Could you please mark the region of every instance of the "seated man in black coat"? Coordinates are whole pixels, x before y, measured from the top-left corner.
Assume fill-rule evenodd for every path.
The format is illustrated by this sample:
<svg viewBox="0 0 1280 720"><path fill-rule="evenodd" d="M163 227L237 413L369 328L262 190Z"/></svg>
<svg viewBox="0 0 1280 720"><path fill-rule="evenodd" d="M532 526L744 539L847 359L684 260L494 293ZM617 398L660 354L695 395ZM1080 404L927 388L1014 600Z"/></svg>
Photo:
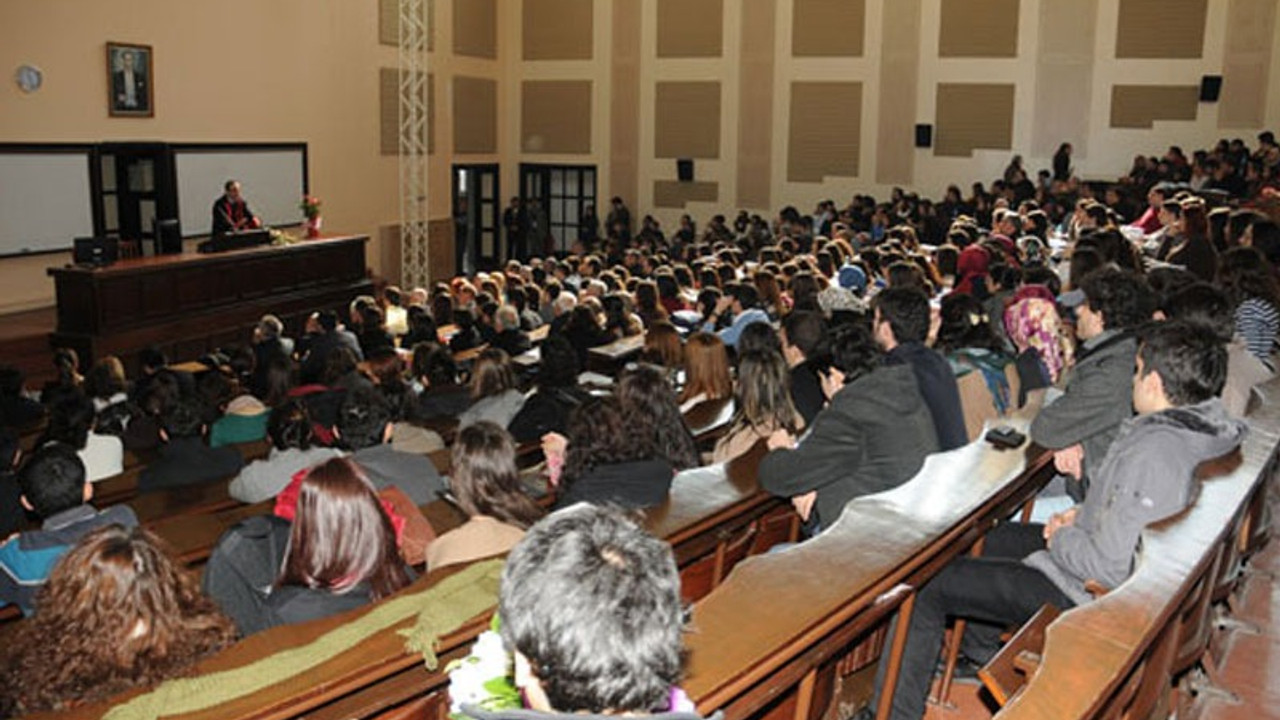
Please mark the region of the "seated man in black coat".
<svg viewBox="0 0 1280 720"><path fill-rule="evenodd" d="M820 313L813 311L796 311L788 314L782 322L781 337L784 357L790 369L791 394L794 405L803 418L807 427L812 427L815 419L826 403L827 399L822 390L821 379L815 365L818 356L825 352L828 334L826 321Z"/></svg>
<svg viewBox="0 0 1280 720"><path fill-rule="evenodd" d="M943 356L925 345L930 323L930 309L928 297L920 290L908 288L889 288L879 293L872 302L875 314L872 331L876 341L886 352L885 363L889 365L905 364L911 367L933 420L940 450L946 451L967 445L968 439L958 387L951 366Z"/></svg>
<svg viewBox="0 0 1280 720"><path fill-rule="evenodd" d="M823 378L824 390L830 397L830 405L817 415L810 431L797 443L785 430L776 431L768 440L770 451L760 463L758 473L760 485L773 494L791 498L811 535L835 523L850 499L894 488L912 478L921 468L927 455L938 450L933 422L909 365L883 365L878 347L862 325L849 325L835 330L831 343L832 367Z"/></svg>
<svg viewBox="0 0 1280 720"><path fill-rule="evenodd" d="M202 404L192 397L181 397L173 402L163 415L161 436L164 441L160 448L160 457L145 468L139 478L139 489L143 491L203 483L235 476L243 465L243 457L235 447L227 446L212 448L206 444L205 437L207 426L204 421Z"/></svg>
<svg viewBox="0 0 1280 720"><path fill-rule="evenodd" d="M498 308L494 314L494 328L496 332L490 342L490 346L505 350L509 356L513 358L529 350L531 346L531 342L528 336L521 328L519 315L514 306L505 305Z"/></svg>

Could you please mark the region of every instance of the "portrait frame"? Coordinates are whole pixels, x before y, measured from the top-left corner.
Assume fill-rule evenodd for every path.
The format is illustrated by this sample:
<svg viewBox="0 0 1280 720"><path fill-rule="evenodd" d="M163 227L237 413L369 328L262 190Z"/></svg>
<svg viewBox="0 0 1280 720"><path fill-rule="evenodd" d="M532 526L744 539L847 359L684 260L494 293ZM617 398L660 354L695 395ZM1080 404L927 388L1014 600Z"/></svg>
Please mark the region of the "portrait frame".
<svg viewBox="0 0 1280 720"><path fill-rule="evenodd" d="M154 117L154 93L153 50L151 45L111 42L106 42L106 75L108 95L108 109L110 117Z"/></svg>

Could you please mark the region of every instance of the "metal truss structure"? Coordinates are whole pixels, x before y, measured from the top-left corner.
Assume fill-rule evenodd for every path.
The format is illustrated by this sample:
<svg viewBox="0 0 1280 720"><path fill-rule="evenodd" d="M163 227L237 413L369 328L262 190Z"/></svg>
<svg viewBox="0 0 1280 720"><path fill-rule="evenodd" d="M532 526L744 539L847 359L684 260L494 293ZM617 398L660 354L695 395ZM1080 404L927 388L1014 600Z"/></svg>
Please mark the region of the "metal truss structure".
<svg viewBox="0 0 1280 720"><path fill-rule="evenodd" d="M399 153L398 157L399 173L401 256L402 263L401 284L407 287L427 285L430 277L428 250L428 138L427 53L429 27L428 0L399 0Z"/></svg>

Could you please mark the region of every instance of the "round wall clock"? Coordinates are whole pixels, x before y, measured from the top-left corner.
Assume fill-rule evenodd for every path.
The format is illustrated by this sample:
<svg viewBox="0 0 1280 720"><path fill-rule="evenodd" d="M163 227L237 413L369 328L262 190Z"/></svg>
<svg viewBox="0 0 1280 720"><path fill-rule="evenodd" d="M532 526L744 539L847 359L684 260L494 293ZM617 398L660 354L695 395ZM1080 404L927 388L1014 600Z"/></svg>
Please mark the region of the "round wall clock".
<svg viewBox="0 0 1280 720"><path fill-rule="evenodd" d="M24 64L17 69L15 73L15 81L20 89L28 93L34 92L41 87L43 80L43 74L41 70L34 66Z"/></svg>

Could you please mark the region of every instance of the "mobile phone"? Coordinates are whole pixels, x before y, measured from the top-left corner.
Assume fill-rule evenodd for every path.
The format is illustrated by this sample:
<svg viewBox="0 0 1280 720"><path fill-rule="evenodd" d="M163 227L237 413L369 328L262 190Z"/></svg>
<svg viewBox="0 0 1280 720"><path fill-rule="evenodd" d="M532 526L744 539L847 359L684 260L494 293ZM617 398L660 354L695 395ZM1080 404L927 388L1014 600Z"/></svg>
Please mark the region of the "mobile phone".
<svg viewBox="0 0 1280 720"><path fill-rule="evenodd" d="M1026 440L1026 435L1008 426L1002 426L989 430L984 437L987 442L998 448L1005 449L1010 449L1017 448L1023 445Z"/></svg>

